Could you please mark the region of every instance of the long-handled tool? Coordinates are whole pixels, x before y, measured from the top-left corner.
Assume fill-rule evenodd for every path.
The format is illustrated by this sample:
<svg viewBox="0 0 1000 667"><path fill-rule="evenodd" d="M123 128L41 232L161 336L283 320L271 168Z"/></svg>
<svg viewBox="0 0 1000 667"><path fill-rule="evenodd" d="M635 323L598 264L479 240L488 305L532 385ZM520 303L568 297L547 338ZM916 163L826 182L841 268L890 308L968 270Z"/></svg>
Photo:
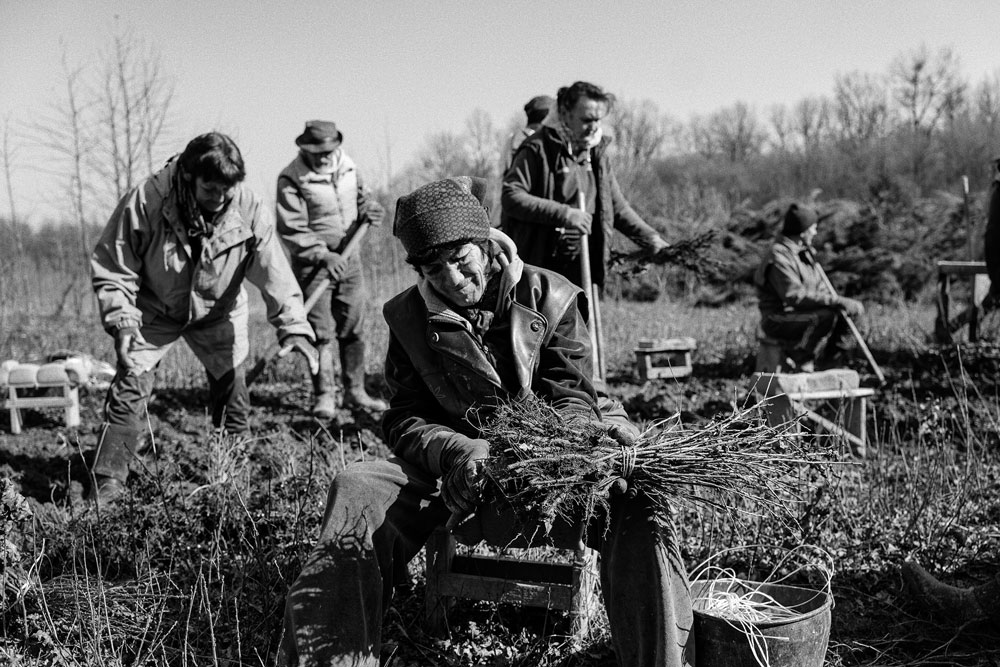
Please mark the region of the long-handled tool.
<svg viewBox="0 0 1000 667"><path fill-rule="evenodd" d="M856 325L851 318L845 311L840 314L844 317L850 331L864 354L869 365L876 376L880 384L884 384L886 380L881 368L879 367ZM806 248L812 258L821 278L829 292L835 296L838 296L836 291L821 265L816 260L815 256L811 248Z"/></svg>
<svg viewBox="0 0 1000 667"><path fill-rule="evenodd" d="M580 247L581 282L586 293L590 304L588 324L592 345L594 372L596 378L603 381L606 376L603 342L603 336L600 313L599 287L593 283L590 263L589 240L589 234L581 234ZM578 206L580 210L586 212L586 205L583 191L578 192Z"/></svg>
<svg viewBox="0 0 1000 667"><path fill-rule="evenodd" d="M252 384L261 374L270 362L276 357L282 357L290 353L291 348L281 346L277 343L273 343L257 361L251 370L247 373L246 380L247 385ZM348 239L340 251L340 255L345 259L350 258L358 249L371 223L366 219L354 222L353 231L349 231ZM304 304L305 312L310 312L316 305L331 283L331 279L327 277L320 281Z"/></svg>

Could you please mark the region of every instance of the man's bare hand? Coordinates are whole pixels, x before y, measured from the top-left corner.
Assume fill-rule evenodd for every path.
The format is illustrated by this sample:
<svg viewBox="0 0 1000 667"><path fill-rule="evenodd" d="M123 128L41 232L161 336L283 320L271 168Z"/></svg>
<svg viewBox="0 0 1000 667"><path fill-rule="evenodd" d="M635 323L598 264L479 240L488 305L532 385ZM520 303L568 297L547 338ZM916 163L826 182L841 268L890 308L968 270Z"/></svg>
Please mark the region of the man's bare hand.
<svg viewBox="0 0 1000 667"><path fill-rule="evenodd" d="M129 374L138 374L140 371L130 355L134 346L140 344L145 344L145 341L138 327L127 327L116 330L116 341L115 350L119 366L126 369Z"/></svg>
<svg viewBox="0 0 1000 667"><path fill-rule="evenodd" d="M857 317L864 313L864 306L860 301L845 297L838 297L838 305L848 316Z"/></svg>
<svg viewBox="0 0 1000 667"><path fill-rule="evenodd" d="M592 215L580 209L571 208L567 216L566 224L570 227L578 230L585 234L590 234L592 229Z"/></svg>

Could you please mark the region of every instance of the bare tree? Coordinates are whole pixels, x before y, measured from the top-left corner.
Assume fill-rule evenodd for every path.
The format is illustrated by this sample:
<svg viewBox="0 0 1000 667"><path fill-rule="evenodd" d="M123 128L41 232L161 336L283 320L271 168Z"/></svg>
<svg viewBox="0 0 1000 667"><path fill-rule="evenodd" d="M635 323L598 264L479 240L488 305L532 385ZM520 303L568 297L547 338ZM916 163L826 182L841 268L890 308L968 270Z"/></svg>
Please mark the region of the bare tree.
<svg viewBox="0 0 1000 667"><path fill-rule="evenodd" d="M97 150L90 166L102 175L104 183L112 200L116 202L144 176L153 171L155 154L169 118L169 111L173 96L173 83L162 69L159 53L129 32L114 36L111 48L102 58L101 86L98 95L100 102L100 131L96 134Z"/></svg>
<svg viewBox="0 0 1000 667"><path fill-rule="evenodd" d="M888 94L883 77L855 71L851 73L839 75L835 79L834 110L839 138L849 149L856 150L866 145L875 139L884 137L888 129L889 113Z"/></svg>
<svg viewBox="0 0 1000 667"><path fill-rule="evenodd" d="M10 130L10 119L8 115L4 120L2 151L5 182L7 191L10 214L9 222L10 230L10 237L13 241L18 257L23 251L19 227L19 220L16 208L13 180L14 164L16 160L16 149L11 145Z"/></svg>
<svg viewBox="0 0 1000 667"><path fill-rule="evenodd" d="M650 100L620 102L616 105L611 122L614 138L611 148L614 152L616 172L622 187L626 189L644 174L649 173L651 163L666 152L673 127L676 123L661 113L656 104Z"/></svg>
<svg viewBox="0 0 1000 667"><path fill-rule="evenodd" d="M466 160L469 170L466 175L484 178L491 181L496 178L500 159L502 141L500 132L496 129L491 118L487 112L477 107L468 117L465 124L465 137Z"/></svg>
<svg viewBox="0 0 1000 667"><path fill-rule="evenodd" d="M808 151L817 147L821 142L830 125L830 100L825 97L805 97L794 106L793 117L793 125L803 148Z"/></svg>
<svg viewBox="0 0 1000 667"><path fill-rule="evenodd" d="M925 45L921 45L917 50L895 58L890 70L893 96L899 106L901 114L912 130L930 136L944 119L954 116L964 103L967 85L961 77L959 57L949 48L942 48L933 56Z"/></svg>
<svg viewBox="0 0 1000 667"><path fill-rule="evenodd" d="M718 148L718 152L732 162L740 162L760 153L767 138L766 132L759 122L753 109L743 102L738 102L734 105L720 110L711 115L708 122L714 145Z"/></svg>

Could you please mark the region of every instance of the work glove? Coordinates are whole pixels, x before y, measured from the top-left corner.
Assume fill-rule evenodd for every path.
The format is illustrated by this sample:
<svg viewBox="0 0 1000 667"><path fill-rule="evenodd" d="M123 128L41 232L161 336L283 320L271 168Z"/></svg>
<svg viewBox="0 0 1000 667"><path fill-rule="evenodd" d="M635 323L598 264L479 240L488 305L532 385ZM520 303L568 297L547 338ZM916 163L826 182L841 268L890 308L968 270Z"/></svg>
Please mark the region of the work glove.
<svg viewBox="0 0 1000 667"><path fill-rule="evenodd" d="M281 349L277 356L282 359L293 351L295 351L303 355L307 361L312 375L317 375L319 371L318 352L308 338L299 334L291 334L283 338L280 342Z"/></svg>
<svg viewBox="0 0 1000 667"><path fill-rule="evenodd" d="M145 344L146 342L141 334L139 327L134 325L128 325L116 328L115 333L115 350L119 366L125 369L130 374L134 374L138 375L140 371L130 356L133 347L138 344Z"/></svg>
<svg viewBox="0 0 1000 667"><path fill-rule="evenodd" d="M335 252L329 251L324 257L322 261L329 274L332 281L339 282L347 270L348 264L348 260L340 254Z"/></svg>
<svg viewBox="0 0 1000 667"><path fill-rule="evenodd" d="M555 247L553 251L553 257L560 260L565 261L574 260L579 256L581 248L581 241L583 234L580 230L573 228L564 228L560 233Z"/></svg>
<svg viewBox="0 0 1000 667"><path fill-rule="evenodd" d="M843 310L848 316L855 317L862 315L865 309L862 303L857 300L845 297L838 297L837 306Z"/></svg>
<svg viewBox="0 0 1000 667"><path fill-rule="evenodd" d="M579 231L584 234L590 234L592 229L592 214L578 208L574 208L570 207L566 216L565 222L568 227Z"/></svg>
<svg viewBox="0 0 1000 667"><path fill-rule="evenodd" d="M454 458L452 464L445 473L442 484L441 497L445 504L452 512L453 516L465 517L474 512L480 500L485 481L485 466L489 453L489 444L486 440L466 438L459 446L460 450L453 454Z"/></svg>
<svg viewBox="0 0 1000 667"><path fill-rule="evenodd" d="M368 220L373 227L377 227L381 226L385 218L385 209L378 201L368 201L363 212L363 216Z"/></svg>

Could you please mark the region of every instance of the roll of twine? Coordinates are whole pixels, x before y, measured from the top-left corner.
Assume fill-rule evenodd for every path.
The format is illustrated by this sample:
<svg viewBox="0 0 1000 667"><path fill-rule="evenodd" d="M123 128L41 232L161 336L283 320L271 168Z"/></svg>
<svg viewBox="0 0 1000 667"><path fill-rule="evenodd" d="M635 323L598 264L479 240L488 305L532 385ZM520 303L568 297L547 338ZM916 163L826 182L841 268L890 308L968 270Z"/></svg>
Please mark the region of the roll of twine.
<svg viewBox="0 0 1000 667"><path fill-rule="evenodd" d="M621 476L626 479L630 479L635 466L637 455L637 448L634 446L629 446L621 445L621 464L622 468L621 472Z"/></svg>

